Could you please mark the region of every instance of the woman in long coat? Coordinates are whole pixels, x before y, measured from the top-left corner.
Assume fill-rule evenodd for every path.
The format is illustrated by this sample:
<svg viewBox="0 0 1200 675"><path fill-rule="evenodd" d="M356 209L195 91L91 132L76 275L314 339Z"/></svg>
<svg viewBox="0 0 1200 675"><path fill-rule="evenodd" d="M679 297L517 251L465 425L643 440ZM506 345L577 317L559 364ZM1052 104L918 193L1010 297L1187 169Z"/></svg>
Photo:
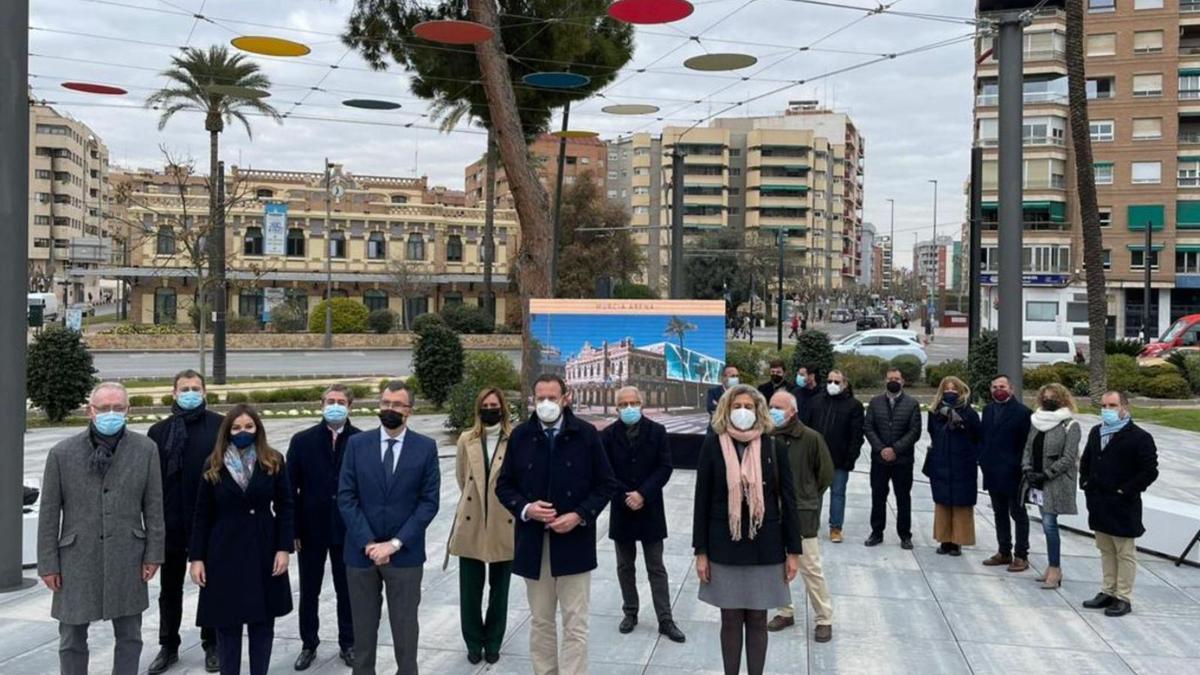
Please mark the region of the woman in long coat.
<svg viewBox="0 0 1200 675"><path fill-rule="evenodd" d="M970 391L966 384L957 377L949 376L941 381L929 414L927 426L931 440L922 471L930 480L932 496L935 505L933 537L940 543L937 553L959 556L963 545L975 545L974 509L977 499L977 463L981 423L978 415L969 403Z"/></svg>
<svg viewBox="0 0 1200 675"><path fill-rule="evenodd" d="M1071 393L1059 383L1044 385L1038 392L1038 408L1031 416L1031 428L1024 450L1022 463L1023 475L1020 491L1022 503L1033 503L1040 508L1042 525L1047 543L1048 568L1041 579L1044 589L1055 589L1061 585L1062 577L1060 557L1061 543L1057 522L1058 515L1077 514L1076 490L1081 427L1074 417L1076 405Z"/></svg>
<svg viewBox="0 0 1200 675"><path fill-rule="evenodd" d="M196 625L216 628L221 674L239 675L243 626L248 626L250 674L265 675L269 667L275 618L289 614L293 606L288 571L289 554L293 551L293 503L283 455L269 446L261 420L253 407L240 403L226 415L199 489L189 555L192 561L190 573L194 582L201 587Z"/></svg>
<svg viewBox="0 0 1200 675"><path fill-rule="evenodd" d="M492 387L483 390L477 398L475 424L458 438L455 474L461 493L446 554L459 556L459 582L461 627L470 663L477 664L484 658L490 663L497 663L506 628L509 590L514 552L514 517L503 507L495 493L496 481L502 468L511 431L507 404L502 390ZM490 587L486 617L481 615L485 580Z"/></svg>

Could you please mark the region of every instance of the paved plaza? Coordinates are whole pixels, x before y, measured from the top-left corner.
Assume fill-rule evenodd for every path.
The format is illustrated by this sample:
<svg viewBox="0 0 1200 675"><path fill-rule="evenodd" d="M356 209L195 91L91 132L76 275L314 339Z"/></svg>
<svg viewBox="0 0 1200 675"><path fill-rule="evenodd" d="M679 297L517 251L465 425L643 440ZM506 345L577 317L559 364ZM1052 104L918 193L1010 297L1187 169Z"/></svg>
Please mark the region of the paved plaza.
<svg viewBox="0 0 1200 675"><path fill-rule="evenodd" d="M937 555L931 535L933 506L926 483L913 485L915 551L903 551L891 528L881 547L865 549L870 500L865 457L849 483L845 544L833 545L822 532L821 553L834 601L834 640L824 645L811 641L812 619L770 637L767 667L769 673L1179 673L1200 671L1200 568L1176 568L1169 562L1141 553L1132 615L1114 620L1079 605L1098 590L1100 562L1090 536L1064 532L1063 555L1064 586L1059 591L1041 591L1033 570L1017 575L979 564L994 551L990 509L982 503L976 508L977 546L965 549L961 559ZM630 636L617 633L621 610L612 543L606 538L607 512L597 524L601 567L593 574L589 656L593 675L719 673L718 610L699 602L689 543L694 472L677 471L665 490L670 536L665 546L676 620L689 638L683 646L658 637L644 572L639 568L643 605L640 624ZM434 675L531 673L528 655L529 622L523 580L513 579L508 633L499 664L469 666L459 631L456 558L442 570L445 545L458 493L453 476L453 449L435 416L416 418L412 426L442 442L442 508L429 533L421 609L421 670ZM49 617L50 593L40 586L0 598L0 674L35 675L57 672L57 624ZM1200 479L1200 435L1150 426L1159 444L1162 475L1150 494L1193 502ZM322 644L311 673L349 673L337 658L332 584L328 581L322 607ZM171 673L202 673L202 652L194 619L196 587L188 583L181 662ZM295 613L278 620L271 673L289 673L301 646ZM37 484L48 447L79 429L46 429L26 435L26 483ZM110 671L113 642L108 624L92 628L92 672ZM157 582L151 583L151 608L144 615L143 669L157 652ZM270 439L284 449L290 435L310 422L267 420ZM1031 564L1036 571L1046 567L1044 538L1036 521L1033 525ZM386 620L382 622L379 673L394 669ZM798 609L806 603L800 579L792 585ZM294 593L299 590L294 560L291 575Z"/></svg>

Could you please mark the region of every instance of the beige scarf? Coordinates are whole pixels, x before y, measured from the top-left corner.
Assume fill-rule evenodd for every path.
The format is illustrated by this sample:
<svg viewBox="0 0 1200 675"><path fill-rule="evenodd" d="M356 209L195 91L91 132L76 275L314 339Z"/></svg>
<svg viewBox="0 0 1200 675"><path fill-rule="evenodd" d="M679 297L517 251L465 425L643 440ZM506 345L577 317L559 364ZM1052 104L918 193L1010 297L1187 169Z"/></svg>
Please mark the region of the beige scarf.
<svg viewBox="0 0 1200 675"><path fill-rule="evenodd" d="M741 508L743 499L748 503L751 519L748 530L749 539L753 540L764 519L765 505L762 482L761 447L761 430L742 431L730 427L725 433L718 435L725 466L728 491L728 513L730 532L733 541L739 541L741 537ZM733 440L747 444L739 465Z"/></svg>

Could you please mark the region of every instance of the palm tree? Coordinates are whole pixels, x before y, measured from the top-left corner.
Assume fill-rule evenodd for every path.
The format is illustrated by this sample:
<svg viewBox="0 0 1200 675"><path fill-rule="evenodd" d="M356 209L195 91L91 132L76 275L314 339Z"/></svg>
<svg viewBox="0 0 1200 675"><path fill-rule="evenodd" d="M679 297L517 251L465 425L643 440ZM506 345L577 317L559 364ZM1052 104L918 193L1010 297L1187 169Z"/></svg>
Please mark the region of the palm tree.
<svg viewBox="0 0 1200 675"><path fill-rule="evenodd" d="M687 333L697 330L696 324L690 322L674 314L669 320L663 334L668 337L674 337L678 340L681 363L683 370L683 381L684 405L687 405L688 382L692 375L690 357L685 348L684 340Z"/></svg>
<svg viewBox="0 0 1200 675"><path fill-rule="evenodd" d="M241 122L249 137L253 136L247 114L258 114L282 123L282 118L277 110L262 100L268 95L270 80L260 69L258 64L248 60L241 54L230 54L225 46L213 45L206 51L195 48L185 48L181 54L172 57L172 66L161 74L171 82L148 98L145 106L162 110L158 126L160 132L175 114L182 111L201 112L204 116L204 126L210 137L208 244L211 285L219 291L215 309L219 320L214 325L213 377L217 383L223 383L225 374L224 331L224 315L225 262L216 251L223 251L225 234L224 219L219 212L217 180L219 157L219 134L235 120Z"/></svg>

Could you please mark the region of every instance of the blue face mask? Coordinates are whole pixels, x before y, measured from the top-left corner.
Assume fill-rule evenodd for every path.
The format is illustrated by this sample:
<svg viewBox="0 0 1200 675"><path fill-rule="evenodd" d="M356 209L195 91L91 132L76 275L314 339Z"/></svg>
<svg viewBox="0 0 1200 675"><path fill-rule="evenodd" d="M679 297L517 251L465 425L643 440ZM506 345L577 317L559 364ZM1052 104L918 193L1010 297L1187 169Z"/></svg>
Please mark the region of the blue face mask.
<svg viewBox="0 0 1200 675"><path fill-rule="evenodd" d="M1120 422L1120 418L1119 411L1105 408L1100 411L1100 416L1104 425L1109 426L1114 426Z"/></svg>
<svg viewBox="0 0 1200 675"><path fill-rule="evenodd" d="M334 424L341 424L347 419L349 411L348 407L336 403L327 405L323 408L323 418L328 422Z"/></svg>
<svg viewBox="0 0 1200 675"><path fill-rule="evenodd" d="M784 411L776 408L771 408L769 411L769 415L775 426L781 426L785 423L787 416Z"/></svg>
<svg viewBox="0 0 1200 675"><path fill-rule="evenodd" d="M640 407L634 407L633 406L620 409L619 414L621 421L627 425L633 425L638 423L642 417L642 412Z"/></svg>
<svg viewBox="0 0 1200 675"><path fill-rule="evenodd" d="M255 443L255 434L247 431L243 431L232 435L231 437L231 441L234 446L240 450L244 450Z"/></svg>
<svg viewBox="0 0 1200 675"><path fill-rule="evenodd" d="M126 421L126 414L122 412L105 412L97 414L94 421L94 425L98 433L105 436L113 436L121 432L125 425Z"/></svg>
<svg viewBox="0 0 1200 675"><path fill-rule="evenodd" d="M807 387L807 379L806 375L797 374L795 380L797 386L803 387Z"/></svg>
<svg viewBox="0 0 1200 675"><path fill-rule="evenodd" d="M944 392L942 398L943 402L947 404L952 406L956 404L958 400L958 394L955 392Z"/></svg>
<svg viewBox="0 0 1200 675"><path fill-rule="evenodd" d="M192 410L197 408L201 405L205 403L205 397L201 392L193 391L183 391L177 396L176 401L182 410Z"/></svg>

